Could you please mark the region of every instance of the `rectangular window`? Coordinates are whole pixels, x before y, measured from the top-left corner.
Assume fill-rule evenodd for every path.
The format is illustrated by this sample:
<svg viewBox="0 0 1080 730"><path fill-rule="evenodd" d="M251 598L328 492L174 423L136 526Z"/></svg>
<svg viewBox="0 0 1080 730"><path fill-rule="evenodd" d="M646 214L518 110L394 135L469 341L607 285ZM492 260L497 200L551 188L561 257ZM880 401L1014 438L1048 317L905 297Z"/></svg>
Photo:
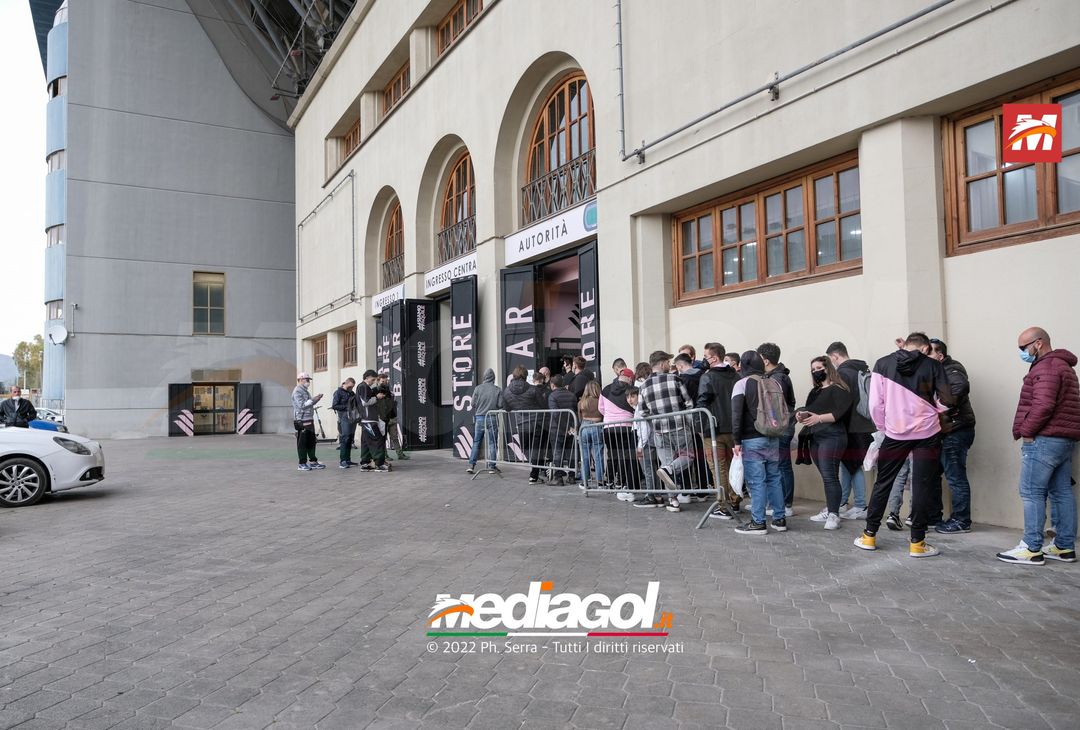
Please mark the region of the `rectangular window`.
<svg viewBox="0 0 1080 730"><path fill-rule="evenodd" d="M483 9L483 0L459 0L437 27L437 54L441 56L464 31L466 27L474 22Z"/></svg>
<svg viewBox="0 0 1080 730"><path fill-rule="evenodd" d="M67 76L60 76L48 85L49 98L55 98L66 94L67 80Z"/></svg>
<svg viewBox="0 0 1080 730"><path fill-rule="evenodd" d="M327 338L325 335L313 340L313 370L316 372L322 372L327 370Z"/></svg>
<svg viewBox="0 0 1080 730"><path fill-rule="evenodd" d="M66 150L59 150L48 156L47 160L48 172L53 172L65 169L66 165Z"/></svg>
<svg viewBox="0 0 1080 730"><path fill-rule="evenodd" d="M64 318L64 304L63 300L54 300L46 303L46 320L60 320Z"/></svg>
<svg viewBox="0 0 1080 730"><path fill-rule="evenodd" d="M1057 77L991 101L946 119L943 126L943 135L946 193L946 230L949 255L1074 233L1080 229L1080 72L1074 72L1065 77ZM1001 106L1006 103L1057 103L1063 105L1060 125L1063 153L1062 163L1015 164L1002 162L1001 155L1003 136Z"/></svg>
<svg viewBox="0 0 1080 730"><path fill-rule="evenodd" d="M225 335L225 277L223 273L193 272L193 335Z"/></svg>
<svg viewBox="0 0 1080 730"><path fill-rule="evenodd" d="M47 247L51 247L56 245L60 245L65 242L66 230L64 224L49 227L46 231L47 237Z"/></svg>
<svg viewBox="0 0 1080 730"><path fill-rule="evenodd" d="M858 159L852 153L674 215L673 236L677 303L841 271L856 270L861 267L862 239Z"/></svg>
<svg viewBox="0 0 1080 730"><path fill-rule="evenodd" d="M358 118L345 134L343 138L343 153L342 160L348 156L359 147L361 139L360 130L360 121Z"/></svg>
<svg viewBox="0 0 1080 730"><path fill-rule="evenodd" d="M383 117L396 105L410 88L410 73L409 62L406 62L402 68L398 71L384 89L383 96Z"/></svg>
<svg viewBox="0 0 1080 730"><path fill-rule="evenodd" d="M357 341L357 329L355 327L344 331L342 339L343 349L343 367L355 366L358 364Z"/></svg>

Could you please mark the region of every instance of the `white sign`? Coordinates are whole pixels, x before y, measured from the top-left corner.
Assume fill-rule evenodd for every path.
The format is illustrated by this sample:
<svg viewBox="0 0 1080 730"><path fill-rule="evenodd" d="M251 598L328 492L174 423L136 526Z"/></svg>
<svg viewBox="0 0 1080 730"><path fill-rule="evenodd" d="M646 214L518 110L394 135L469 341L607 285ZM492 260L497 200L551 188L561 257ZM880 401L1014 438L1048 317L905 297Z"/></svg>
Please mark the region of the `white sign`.
<svg viewBox="0 0 1080 730"><path fill-rule="evenodd" d="M478 269L477 254L475 251L452 260L424 274L424 285L425 295L429 296L450 289L450 282L454 279L476 274Z"/></svg>
<svg viewBox="0 0 1080 730"><path fill-rule="evenodd" d="M381 315L383 308L397 301L405 299L403 283L385 290L375 295L372 299L372 316Z"/></svg>
<svg viewBox="0 0 1080 730"><path fill-rule="evenodd" d="M597 228L597 216L596 201L593 200L570 209L513 234L505 239L505 263L509 265L549 253L594 235Z"/></svg>

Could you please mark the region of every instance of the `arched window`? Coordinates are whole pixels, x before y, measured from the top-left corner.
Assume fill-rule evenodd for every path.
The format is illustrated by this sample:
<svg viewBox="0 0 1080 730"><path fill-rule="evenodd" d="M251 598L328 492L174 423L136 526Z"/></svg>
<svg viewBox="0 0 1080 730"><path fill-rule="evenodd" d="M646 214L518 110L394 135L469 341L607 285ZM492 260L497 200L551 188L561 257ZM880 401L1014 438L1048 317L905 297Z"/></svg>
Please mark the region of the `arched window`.
<svg viewBox="0 0 1080 730"><path fill-rule="evenodd" d="M454 165L448 179L443 198L439 232L437 237L440 264L474 250L476 245L475 211L475 180L470 154L466 151Z"/></svg>
<svg viewBox="0 0 1080 730"><path fill-rule="evenodd" d="M547 99L534 125L529 151L526 183L522 189L522 210L525 223L532 222L573 206L595 195L595 174L593 109L590 90L585 76L579 72L563 79Z"/></svg>
<svg viewBox="0 0 1080 730"><path fill-rule="evenodd" d="M400 204L396 200L389 216L385 241L384 256L382 268L383 288L394 286L402 282L404 277L404 235L403 218Z"/></svg>

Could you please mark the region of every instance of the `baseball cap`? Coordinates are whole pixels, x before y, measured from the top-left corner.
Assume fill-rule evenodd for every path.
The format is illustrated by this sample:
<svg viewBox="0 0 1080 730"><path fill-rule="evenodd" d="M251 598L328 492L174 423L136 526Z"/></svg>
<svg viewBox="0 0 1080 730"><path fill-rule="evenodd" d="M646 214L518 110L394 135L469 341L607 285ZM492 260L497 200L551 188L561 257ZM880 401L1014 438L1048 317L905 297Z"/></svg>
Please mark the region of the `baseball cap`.
<svg viewBox="0 0 1080 730"><path fill-rule="evenodd" d="M302 371L297 374L297 380L312 380L312 376L305 371Z"/></svg>
<svg viewBox="0 0 1080 730"><path fill-rule="evenodd" d="M628 368L625 368L620 371L619 375L622 377L626 377L634 380L635 375L634 371Z"/></svg>
<svg viewBox="0 0 1080 730"><path fill-rule="evenodd" d="M675 356L662 350L658 350L651 353L649 360L650 366L654 366L658 363L664 361L669 361Z"/></svg>

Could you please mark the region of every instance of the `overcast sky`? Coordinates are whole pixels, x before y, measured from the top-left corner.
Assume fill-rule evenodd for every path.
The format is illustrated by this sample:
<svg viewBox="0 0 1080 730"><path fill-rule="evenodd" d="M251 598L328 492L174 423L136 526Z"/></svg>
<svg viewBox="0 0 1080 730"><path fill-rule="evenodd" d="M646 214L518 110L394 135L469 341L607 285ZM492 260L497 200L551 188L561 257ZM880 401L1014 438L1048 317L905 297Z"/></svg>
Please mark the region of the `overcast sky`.
<svg viewBox="0 0 1080 730"><path fill-rule="evenodd" d="M0 25L6 32L11 70L7 78L4 108L0 118L0 220L3 227L0 238L3 254L4 285L0 287L0 353L11 354L18 341L30 340L44 329L43 272L44 247L45 109L47 98L45 80L30 14L29 3L24 0L0 0Z"/></svg>

